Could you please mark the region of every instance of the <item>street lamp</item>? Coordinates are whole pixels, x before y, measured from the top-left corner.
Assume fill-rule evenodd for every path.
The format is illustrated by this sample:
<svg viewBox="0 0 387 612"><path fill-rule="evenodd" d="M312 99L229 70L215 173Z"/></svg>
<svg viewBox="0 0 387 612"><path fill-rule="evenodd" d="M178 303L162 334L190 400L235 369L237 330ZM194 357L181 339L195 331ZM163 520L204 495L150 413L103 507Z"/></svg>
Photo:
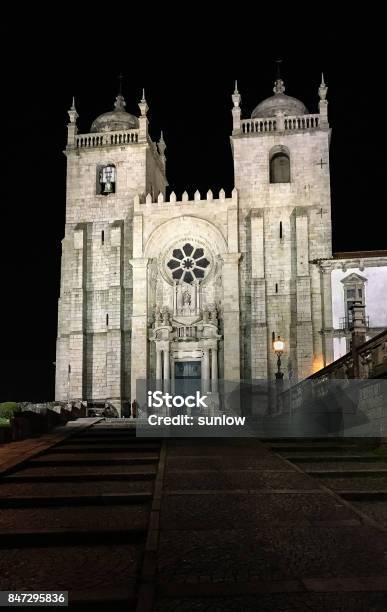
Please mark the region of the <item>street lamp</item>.
<svg viewBox="0 0 387 612"><path fill-rule="evenodd" d="M278 380L282 380L284 375L281 371L281 355L283 354L285 345L284 341L283 341L279 335L278 335L277 339L273 341L273 347L274 351L277 356L277 371L275 374L276 379Z"/></svg>

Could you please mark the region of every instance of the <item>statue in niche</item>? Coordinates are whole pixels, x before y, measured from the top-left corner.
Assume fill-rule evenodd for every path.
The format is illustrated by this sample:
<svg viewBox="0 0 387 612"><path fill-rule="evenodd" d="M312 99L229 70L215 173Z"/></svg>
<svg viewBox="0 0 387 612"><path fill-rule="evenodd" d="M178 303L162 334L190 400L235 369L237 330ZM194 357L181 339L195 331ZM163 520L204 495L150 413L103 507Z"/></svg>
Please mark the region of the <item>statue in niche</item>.
<svg viewBox="0 0 387 612"><path fill-rule="evenodd" d="M155 310L155 327L159 327L161 323L161 313L160 309L158 305L156 305Z"/></svg>
<svg viewBox="0 0 387 612"><path fill-rule="evenodd" d="M218 324L217 315L217 310L215 304L210 304L208 307L209 319L212 324L216 325Z"/></svg>
<svg viewBox="0 0 387 612"><path fill-rule="evenodd" d="M168 307L166 306L164 306L162 310L162 321L163 325L169 326L170 325L169 312Z"/></svg>
<svg viewBox="0 0 387 612"><path fill-rule="evenodd" d="M186 305L190 306L191 304L191 295L188 289L186 289L183 293L183 306L187 306Z"/></svg>
<svg viewBox="0 0 387 612"><path fill-rule="evenodd" d="M182 293L182 314L185 315L190 315L191 313L191 294L189 288L186 288Z"/></svg>

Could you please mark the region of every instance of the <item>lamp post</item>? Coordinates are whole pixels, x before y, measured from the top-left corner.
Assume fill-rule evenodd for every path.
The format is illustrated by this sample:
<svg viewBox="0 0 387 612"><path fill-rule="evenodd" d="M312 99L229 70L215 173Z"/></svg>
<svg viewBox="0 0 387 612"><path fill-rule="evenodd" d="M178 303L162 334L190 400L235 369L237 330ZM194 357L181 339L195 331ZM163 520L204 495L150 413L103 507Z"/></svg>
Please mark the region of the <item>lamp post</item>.
<svg viewBox="0 0 387 612"><path fill-rule="evenodd" d="M274 340L273 344L273 348L275 353L277 356L277 371L275 374L276 380L278 381L282 380L284 375L281 371L281 355L283 354L285 345L284 341L282 340L280 336L278 336L276 340Z"/></svg>
<svg viewBox="0 0 387 612"><path fill-rule="evenodd" d="M71 370L71 366L72 365L68 364L68 368L67 383L67 406L71 405L70 404L70 384Z"/></svg>
<svg viewBox="0 0 387 612"><path fill-rule="evenodd" d="M280 406L280 396L282 392L283 388L283 378L284 374L281 371L281 356L284 351L285 343L278 334L277 338L276 340L273 332L273 348L274 352L277 356L277 371L275 374L275 400L274 398L275 413L279 412Z"/></svg>

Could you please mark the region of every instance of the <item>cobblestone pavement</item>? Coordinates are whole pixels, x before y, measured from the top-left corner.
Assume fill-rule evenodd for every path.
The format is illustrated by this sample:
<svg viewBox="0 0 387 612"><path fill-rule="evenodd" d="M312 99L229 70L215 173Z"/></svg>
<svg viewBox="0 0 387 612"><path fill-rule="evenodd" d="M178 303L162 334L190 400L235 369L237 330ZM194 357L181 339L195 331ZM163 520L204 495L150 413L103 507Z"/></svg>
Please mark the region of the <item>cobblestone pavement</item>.
<svg viewBox="0 0 387 612"><path fill-rule="evenodd" d="M219 454L219 449L216 456L207 455L209 456L199 457L195 454L191 456L184 456L180 457L176 456L177 450L174 450L174 455L168 459L168 468L170 471L181 470L193 470L198 469L211 470L218 470L222 471L235 469L240 470L270 470L286 472L291 472L292 468L285 463L278 457L271 455L238 455L230 457L223 448L223 454Z"/></svg>
<svg viewBox="0 0 387 612"><path fill-rule="evenodd" d="M55 529L59 528L71 530L82 529L93 529L138 528L146 528L149 514L149 509L144 505L136 505L96 506L90 506L68 507L64 506L43 508L13 508L0 510L0 531L13 531L17 532L20 527L27 530L37 530L42 528L49 529Z"/></svg>
<svg viewBox="0 0 387 612"><path fill-rule="evenodd" d="M100 465L90 466L86 465L66 466L50 466L40 467L38 463L35 467L28 467L18 470L15 474L11 474L13 478L29 476L27 477L36 476L42 477L49 476L67 476L83 474L95 475L96 474L102 474L106 475L113 474L124 474L129 476L134 473L156 473L156 466L151 464L147 465L104 465L106 466Z"/></svg>
<svg viewBox="0 0 387 612"><path fill-rule="evenodd" d="M154 579L156 588L155 610L159 612L383 612L387 612L387 532L357 512L356 507L385 525L387 502L346 502L326 488L327 480L309 476L256 440L244 439L167 440L166 445L164 480L161 480L156 453L135 450L132 454L125 449L125 430L117 427L113 435L106 424L93 426L89 434L48 451L0 480L0 498L7 498L0 509L0 530L9 534L21 529L51 532L62 529L73 531L86 529L93 533L93 542L50 541L30 541L24 549L12 542L0 547L0 577L2 589L69 590L73 595L79 592L98 599L101 593L108 601L113 593L132 607L141 568L147 568L142 587ZM150 501L120 504L93 505L85 500L74 508L61 503L52 507L5 507L11 497L104 495L153 491L158 491L152 503L151 537L144 541L117 538L108 545L97 537L108 529L118 529L127 534L137 527L142 534L149 522ZM125 464L128 455L132 457L155 456L150 464ZM54 482L61 478L83 477L84 481ZM44 460L59 462L56 466L44 465ZM375 464L364 463L365 469L375 469ZM335 469L335 463L327 461L327 469ZM309 463L320 471L322 463ZM97 465L87 465L93 459L102 462ZM379 476L370 478L370 482L385 479ZM347 462L342 462L343 469L351 469ZM144 558L152 563L142 565ZM96 445L97 433L102 437Z"/></svg>
<svg viewBox="0 0 387 612"><path fill-rule="evenodd" d="M387 491L387 474L386 477L374 477L368 476L344 478L338 477L331 478L327 477L321 478L320 483L331 489L341 491L357 491L355 490L364 491Z"/></svg>
<svg viewBox="0 0 387 612"><path fill-rule="evenodd" d="M92 453L65 453L61 454L56 452L54 453L46 453L31 460L31 464L36 464L48 462L75 462L78 464L85 463L91 461L100 461L105 459L103 456L101 459L101 453L96 452ZM151 459L155 461L157 460L157 456L152 452L137 452L139 451L133 453L133 457L128 457L128 452L122 453L119 452L115 453L109 453L108 458L109 462L116 461L122 461L123 463L128 460L135 459L135 460L144 459Z"/></svg>
<svg viewBox="0 0 387 612"><path fill-rule="evenodd" d="M27 459L38 452L50 447L56 443L65 441L71 435L78 434L81 432L89 431L90 426L97 423L99 419L93 418L86 418L68 422L64 425L56 428L50 433L39 435L23 440L8 443L2 446L0 456L0 473L14 464L20 463L23 459Z"/></svg>
<svg viewBox="0 0 387 612"><path fill-rule="evenodd" d="M155 608L158 612L246 611L263 612L319 611L376 612L387 611L387 533L359 515L352 504L344 501L325 488L325 482L301 473L296 467L255 440L169 440L161 506L157 574L158 586Z"/></svg>
<svg viewBox="0 0 387 612"><path fill-rule="evenodd" d="M86 488L84 482L40 483L37 490L37 483L18 483L13 482L8 484L3 480L0 484L0 498L5 497L16 497L23 496L32 497L39 493L39 496L63 496L90 495L101 495L109 493L151 493L153 489L153 481L111 481L105 480L98 482L88 482Z"/></svg>
<svg viewBox="0 0 387 612"><path fill-rule="evenodd" d="M299 463L299 464L303 471L338 470L349 470L354 469L370 471L386 471L386 477L387 475L387 461L380 461L376 460L368 462L356 461L357 462L330 461L306 462Z"/></svg>
<svg viewBox="0 0 387 612"><path fill-rule="evenodd" d="M353 501L352 504L357 508L366 514L374 519L379 523L383 525L387 528L387 500L379 500L375 501ZM387 556L387 550L386 553Z"/></svg>
<svg viewBox="0 0 387 612"><path fill-rule="evenodd" d="M48 437L44 444L25 444L21 449L19 458L25 462L18 464L16 450L11 454L12 466L0 479L0 585L2 590L69 590L69 603L82 602L94 606L96 602L106 601L106 607L133 609L149 523L152 498L159 460L160 441L136 440L133 430L128 431L121 427L117 436L117 429L102 424L82 432L82 438L64 439ZM96 428L99 436L99 444L94 444ZM114 444L119 436L121 449ZM144 457L151 460L138 463ZM44 465L53 461L56 465Z"/></svg>
<svg viewBox="0 0 387 612"><path fill-rule="evenodd" d="M259 471L255 468L254 470L214 470L210 471L204 470L188 471L169 471L164 482L164 488L169 491L184 490L218 490L239 489L243 490L276 489L286 489L305 490L319 488L318 485L306 476L296 473L284 473Z"/></svg>
<svg viewBox="0 0 387 612"><path fill-rule="evenodd" d="M85 591L89 589L110 589L132 583L137 572L140 553L139 547L132 545L110 545L108 546L75 546L2 550L0 557L0 566L1 586L2 590L78 590Z"/></svg>
<svg viewBox="0 0 387 612"><path fill-rule="evenodd" d="M291 594L277 594L222 598L216 597L209 598L161 599L155 608L155 612L282 612L386 612L386 601L383 593L371 593L367 594L357 593L293 593Z"/></svg>
<svg viewBox="0 0 387 612"><path fill-rule="evenodd" d="M220 525L225 529L249 525L253 528L259 527L264 523L290 523L307 522L312 523L357 520L353 513L344 505L331 498L322 492L316 495L288 492L282 494L272 493L270 491L259 494L209 494L200 496L196 494L176 495L165 495L163 503L161 517L162 527L166 529L183 529L189 527L196 529L217 529ZM218 505L216 513L212 513L214 502Z"/></svg>

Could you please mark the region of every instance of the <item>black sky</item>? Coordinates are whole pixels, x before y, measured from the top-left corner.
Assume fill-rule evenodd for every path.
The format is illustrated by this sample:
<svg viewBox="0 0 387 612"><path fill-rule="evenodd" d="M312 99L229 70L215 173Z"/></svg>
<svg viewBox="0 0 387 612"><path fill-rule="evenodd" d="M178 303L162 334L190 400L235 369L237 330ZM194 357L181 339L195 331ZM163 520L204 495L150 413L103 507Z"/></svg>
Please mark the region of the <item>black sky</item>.
<svg viewBox="0 0 387 612"><path fill-rule="evenodd" d="M357 32L329 30L304 39L302 30L293 37L301 46L291 44L270 25L269 40L257 32L246 45L243 40L236 45L231 30L224 29L215 41L213 31L202 30L190 35L177 34L167 49L162 36L155 31L133 41L129 27L116 38L104 39L104 28L92 46L82 40L79 27L64 36L54 32L43 38L14 39L7 48L7 68L3 73L4 102L2 137L2 236L0 242L2 281L2 319L0 367L0 400L53 399L57 304L60 274L60 244L64 231L65 195L65 155L67 111L75 94L80 131L87 132L93 119L99 114L111 109L118 89L117 75L121 72L125 75L123 90L129 112L138 113L137 104L144 86L148 103L151 136L157 139L162 128L167 145L167 173L170 186L176 193L225 189L228 193L233 187L232 159L229 138L231 127L231 95L236 77L242 98L242 116L247 118L259 101L271 95L275 73L275 58L283 57L282 74L288 94L300 98L313 113L317 111L318 97L317 92L322 69L328 86L329 118L332 129L331 165L333 238L335 251L385 249L384 199L385 159L382 131L384 123L385 103L380 94L385 67L376 42L366 44ZM247 35L256 32L247 18L243 27Z"/></svg>

